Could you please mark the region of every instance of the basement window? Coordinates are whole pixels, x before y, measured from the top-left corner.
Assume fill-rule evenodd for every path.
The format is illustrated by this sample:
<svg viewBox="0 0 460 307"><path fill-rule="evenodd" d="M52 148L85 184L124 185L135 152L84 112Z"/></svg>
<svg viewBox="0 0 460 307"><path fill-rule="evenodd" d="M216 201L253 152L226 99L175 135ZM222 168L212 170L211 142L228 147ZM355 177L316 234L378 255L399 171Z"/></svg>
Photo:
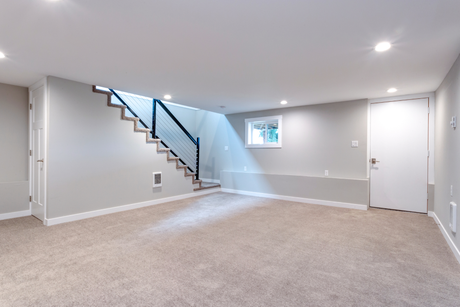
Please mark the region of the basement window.
<svg viewBox="0 0 460 307"><path fill-rule="evenodd" d="M282 115L274 116L254 118L245 119L245 148L281 148L282 140Z"/></svg>

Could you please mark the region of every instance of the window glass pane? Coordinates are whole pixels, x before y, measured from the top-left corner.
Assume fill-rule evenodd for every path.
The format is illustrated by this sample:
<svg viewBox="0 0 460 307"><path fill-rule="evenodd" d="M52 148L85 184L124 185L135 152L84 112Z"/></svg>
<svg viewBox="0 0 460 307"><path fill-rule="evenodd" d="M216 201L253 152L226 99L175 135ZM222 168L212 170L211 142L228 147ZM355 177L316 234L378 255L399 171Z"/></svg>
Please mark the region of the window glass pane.
<svg viewBox="0 0 460 307"><path fill-rule="evenodd" d="M274 123L267 124L267 142L270 143L278 143L278 122Z"/></svg>
<svg viewBox="0 0 460 307"><path fill-rule="evenodd" d="M255 123L253 124L252 135L252 140L253 140L252 144L264 144L265 142L265 124L263 123Z"/></svg>

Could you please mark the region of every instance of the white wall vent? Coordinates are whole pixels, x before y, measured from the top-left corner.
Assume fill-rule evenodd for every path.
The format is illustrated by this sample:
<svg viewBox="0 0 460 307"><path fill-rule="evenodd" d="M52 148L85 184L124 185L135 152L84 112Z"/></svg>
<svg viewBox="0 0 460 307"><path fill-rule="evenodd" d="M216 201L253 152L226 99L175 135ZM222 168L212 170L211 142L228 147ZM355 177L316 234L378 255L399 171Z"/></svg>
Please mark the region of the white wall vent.
<svg viewBox="0 0 460 307"><path fill-rule="evenodd" d="M154 172L153 175L153 186L154 188L158 187L161 187L162 185L162 173L160 172Z"/></svg>
<svg viewBox="0 0 460 307"><path fill-rule="evenodd" d="M450 202L450 221L449 225L453 233L456 233L456 227L457 211L457 207L456 203L452 202Z"/></svg>

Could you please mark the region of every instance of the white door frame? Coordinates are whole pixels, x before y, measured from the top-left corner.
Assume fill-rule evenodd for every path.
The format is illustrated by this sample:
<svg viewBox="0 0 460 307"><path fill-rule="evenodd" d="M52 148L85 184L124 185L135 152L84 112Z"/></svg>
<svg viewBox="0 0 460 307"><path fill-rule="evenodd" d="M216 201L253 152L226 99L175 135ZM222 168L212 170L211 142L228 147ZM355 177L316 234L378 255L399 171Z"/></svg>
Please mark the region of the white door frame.
<svg viewBox="0 0 460 307"><path fill-rule="evenodd" d="M29 87L29 146L29 150L33 150L33 144L32 140L33 132L33 126L32 109L31 111L30 106L32 103L32 92L37 89L43 86L45 90L45 108L44 119L45 131L44 135L45 153L44 157L45 161L44 166L44 183L44 217L43 224L46 225L47 215L47 180L48 170L47 166L48 156L48 116L49 112L48 93L47 76ZM29 153L29 195L32 195L33 183L33 164L32 157ZM29 209L32 213L32 204L29 200Z"/></svg>
<svg viewBox="0 0 460 307"><path fill-rule="evenodd" d="M430 161L434 161L434 135L435 101L435 97L434 93L422 93L420 94L415 94L384 98L370 99L368 101L368 122L367 129L368 127L367 140L367 176L369 184L368 192L369 192L368 204L368 208L372 208L370 203L371 199L370 192L371 194L370 183L370 171L371 165L370 161L371 157L371 134L370 130L371 124L371 105L377 103L385 103L403 101L411 100L428 99L428 106L429 110L428 117L427 145L427 149L430 153L427 159L427 211L429 214L428 207L428 195L430 180L430 170L434 171L432 164Z"/></svg>

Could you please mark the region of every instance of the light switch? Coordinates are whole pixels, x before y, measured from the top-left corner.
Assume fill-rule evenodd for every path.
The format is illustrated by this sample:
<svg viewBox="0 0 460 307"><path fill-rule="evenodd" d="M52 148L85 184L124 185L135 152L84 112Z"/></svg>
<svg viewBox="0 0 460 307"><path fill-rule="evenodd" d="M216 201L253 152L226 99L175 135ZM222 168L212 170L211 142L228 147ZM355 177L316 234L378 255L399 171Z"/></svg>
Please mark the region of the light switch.
<svg viewBox="0 0 460 307"><path fill-rule="evenodd" d="M228 146L224 146L224 150L227 151L228 151Z"/></svg>
<svg viewBox="0 0 460 307"><path fill-rule="evenodd" d="M357 148L358 146L358 141L356 140L354 141L352 141L351 147L353 148Z"/></svg>
<svg viewBox="0 0 460 307"><path fill-rule="evenodd" d="M453 129L456 129L457 125L457 116L453 116L451 121L450 124Z"/></svg>

